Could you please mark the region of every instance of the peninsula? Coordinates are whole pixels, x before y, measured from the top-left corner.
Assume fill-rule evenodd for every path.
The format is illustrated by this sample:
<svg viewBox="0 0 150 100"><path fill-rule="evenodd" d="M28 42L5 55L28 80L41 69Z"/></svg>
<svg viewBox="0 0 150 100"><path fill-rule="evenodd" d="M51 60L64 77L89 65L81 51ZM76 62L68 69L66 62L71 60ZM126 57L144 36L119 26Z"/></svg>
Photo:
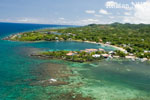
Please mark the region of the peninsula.
<svg viewBox="0 0 150 100"><path fill-rule="evenodd" d="M106 51L100 48L98 49L89 48L89 49L78 51L44 51L38 54L32 54L31 56L45 57L50 58L54 58L61 59L78 62L84 62L98 60L105 58L117 58L121 57L129 59L136 60L146 61L150 59L150 29L150 25L138 24L139 25L131 24L126 23L128 24L112 23L114 24L105 25L101 25L91 24L87 26L70 28L58 29L45 29L29 32L20 33L6 37L4 40L19 41L33 42L42 41L70 41L87 42L94 43L107 46L112 46L118 50L112 51Z"/></svg>

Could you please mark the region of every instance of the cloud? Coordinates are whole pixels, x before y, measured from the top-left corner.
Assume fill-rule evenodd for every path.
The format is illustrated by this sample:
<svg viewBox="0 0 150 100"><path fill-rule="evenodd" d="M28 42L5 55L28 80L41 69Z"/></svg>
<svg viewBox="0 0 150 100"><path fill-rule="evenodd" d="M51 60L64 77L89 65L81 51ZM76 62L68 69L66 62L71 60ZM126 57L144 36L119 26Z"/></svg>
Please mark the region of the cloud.
<svg viewBox="0 0 150 100"><path fill-rule="evenodd" d="M12 22L12 20L10 19L0 19L0 22Z"/></svg>
<svg viewBox="0 0 150 100"><path fill-rule="evenodd" d="M100 21L97 19L83 19L85 20L81 20L84 24L88 24L97 23Z"/></svg>
<svg viewBox="0 0 150 100"><path fill-rule="evenodd" d="M129 12L123 12L125 13L123 14L128 16L132 14Z"/></svg>
<svg viewBox="0 0 150 100"><path fill-rule="evenodd" d="M89 14L94 14L95 12L95 10L86 10L85 12Z"/></svg>
<svg viewBox="0 0 150 100"><path fill-rule="evenodd" d="M148 1L138 4L133 4L134 7L132 11L133 11L133 14L129 16L124 17L124 20L122 21L127 22L131 22L136 24L141 23L150 24L150 0L146 0Z"/></svg>
<svg viewBox="0 0 150 100"><path fill-rule="evenodd" d="M38 23L40 21L38 19L32 18L20 18L22 19L17 19L16 22L31 23Z"/></svg>
<svg viewBox="0 0 150 100"><path fill-rule="evenodd" d="M101 9L100 8L99 13L106 15L111 14L109 13L105 10L104 9Z"/></svg>
<svg viewBox="0 0 150 100"><path fill-rule="evenodd" d="M36 23L43 24L46 23L44 24L48 23L45 19L37 18L31 18L25 17L19 18L21 17L17 18L10 18L4 19L0 19L1 22L7 22L20 23Z"/></svg>
<svg viewBox="0 0 150 100"><path fill-rule="evenodd" d="M109 16L110 19L114 19L116 17L112 16Z"/></svg>
<svg viewBox="0 0 150 100"><path fill-rule="evenodd" d="M105 7L108 8L119 8L127 10L131 10L133 8L128 4L124 4L113 1L108 1L105 3Z"/></svg>
<svg viewBox="0 0 150 100"><path fill-rule="evenodd" d="M97 17L102 17L102 15L95 14L94 16Z"/></svg>
<svg viewBox="0 0 150 100"><path fill-rule="evenodd" d="M115 7L117 4L118 6L118 3L114 1L107 1L105 4L106 8Z"/></svg>
<svg viewBox="0 0 150 100"><path fill-rule="evenodd" d="M65 20L65 18L61 17L60 16L59 20Z"/></svg>
<svg viewBox="0 0 150 100"><path fill-rule="evenodd" d="M94 19L85 19L87 20L81 20L85 22L85 21L92 22L98 22L100 20Z"/></svg>

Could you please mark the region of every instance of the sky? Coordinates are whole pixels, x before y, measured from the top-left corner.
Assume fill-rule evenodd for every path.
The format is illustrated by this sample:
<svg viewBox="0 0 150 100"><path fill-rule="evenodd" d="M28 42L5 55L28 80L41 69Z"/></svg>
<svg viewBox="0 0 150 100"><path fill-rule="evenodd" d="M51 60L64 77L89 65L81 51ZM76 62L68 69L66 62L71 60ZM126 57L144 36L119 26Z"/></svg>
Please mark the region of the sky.
<svg viewBox="0 0 150 100"><path fill-rule="evenodd" d="M30 23L49 24L53 24L74 25L78 25L97 24L108 24L116 22L125 23L129 23L140 24L138 23L150 24L150 0L0 0L0 22L5 22L26 23Z"/></svg>

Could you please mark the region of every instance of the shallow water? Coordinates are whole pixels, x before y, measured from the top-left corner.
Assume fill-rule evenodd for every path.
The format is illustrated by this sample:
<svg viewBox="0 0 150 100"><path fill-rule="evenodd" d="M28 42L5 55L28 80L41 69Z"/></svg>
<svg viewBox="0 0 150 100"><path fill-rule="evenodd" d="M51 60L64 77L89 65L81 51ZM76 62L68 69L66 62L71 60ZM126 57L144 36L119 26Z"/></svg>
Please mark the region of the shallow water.
<svg viewBox="0 0 150 100"><path fill-rule="evenodd" d="M135 62L124 60L106 60L89 63L77 63L60 60L48 60L32 58L27 56L34 51L45 50L80 50L88 48L100 48L100 45L86 43L74 42L40 42L34 43L18 42L4 41L0 40L0 100L60 100L60 98L63 100L70 100L76 97L80 100L84 100L81 96L76 94L82 94L83 97L91 97L97 100L150 100L150 64L147 62L141 63L143 62ZM47 84L47 79L51 78L56 78L59 82L55 84ZM11 32L4 32L4 29L0 36L1 38L9 34L17 32L21 32L21 31L17 31L17 27L16 30ZM111 50L114 48L105 47L101 47L107 50ZM28 31L28 27L27 29L22 31ZM32 30L31 26L29 30Z"/></svg>
<svg viewBox="0 0 150 100"><path fill-rule="evenodd" d="M30 83L36 79L36 76L31 74L33 71L39 64L49 62L48 60L43 60L30 58L27 54L33 50L37 50L30 47L32 46L26 46L27 43L20 42L16 42L6 41L0 40L0 100L14 100L18 99L25 100L36 100L33 98L39 98L39 96L42 95L42 87L36 87L30 86ZM0 29L0 39L4 38L3 37L14 33L21 32L38 29L50 27L59 27L56 25L50 25L24 24L20 24L4 23L0 23L1 28ZM65 26L58 26L61 27L67 27Z"/></svg>
<svg viewBox="0 0 150 100"><path fill-rule="evenodd" d="M72 68L74 68L74 73L79 75L70 79L74 81L72 84L75 88L73 89L77 92L75 93L81 93L82 95L86 97L90 96L96 99L97 100L149 100L150 96L149 89L150 91L150 82L149 77L150 79L150 74L149 69L150 71L149 64L147 63L136 62L126 61L111 61L113 60L108 61L104 60L104 61L97 62L85 64L75 63L70 64L68 65ZM66 88L71 88L68 86L66 86ZM79 83L81 84L79 87Z"/></svg>

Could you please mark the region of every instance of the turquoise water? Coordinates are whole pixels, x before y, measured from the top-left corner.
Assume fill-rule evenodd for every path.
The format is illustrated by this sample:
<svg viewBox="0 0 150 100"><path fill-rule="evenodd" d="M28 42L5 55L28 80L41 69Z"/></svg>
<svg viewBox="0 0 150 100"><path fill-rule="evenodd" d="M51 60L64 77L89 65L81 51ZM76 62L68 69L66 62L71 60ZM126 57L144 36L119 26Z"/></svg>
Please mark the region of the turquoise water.
<svg viewBox="0 0 150 100"><path fill-rule="evenodd" d="M42 97L41 95L43 94L42 90L45 88L39 87L35 87L29 85L36 80L36 76L32 74L35 72L34 71L40 64L44 63L49 62L49 60L45 60L30 58L28 55L30 52L38 49L47 50L80 50L88 48L99 48L100 46L98 45L85 43L73 42L42 42L32 43L20 42L16 42L0 40L0 100L13 100L17 99L21 100L25 99L29 100L29 99L33 100L36 98ZM15 33L20 32L32 30L36 29L40 29L46 27L50 27L54 28L55 26L56 28L59 26L51 25L53 26L43 25L35 25L19 24L5 23L1 23L0 26L1 26L0 33L0 37L2 40L2 37ZM112 49L110 48L106 48L107 50ZM47 96L45 97L42 98L48 98Z"/></svg>
<svg viewBox="0 0 150 100"><path fill-rule="evenodd" d="M0 100L14 100L19 99L19 100L27 99L29 100L29 98L33 100L35 100L31 97L37 97L35 96L39 94L33 92L33 94L31 93L32 87L28 85L32 82L29 80L34 80L35 78L35 76L31 74L33 68L34 69L38 65L42 63L47 62L47 60L42 60L30 58L27 55L26 51L23 49L21 48L31 48L30 44L26 43L6 41L0 40L0 96ZM30 24L22 24L4 23L0 23L0 39L3 37L14 33L21 32L38 29L50 27L51 28L56 27L54 28L61 27L65 27L67 26L53 25L48 25ZM27 92L24 92L25 89L27 89Z"/></svg>
<svg viewBox="0 0 150 100"><path fill-rule="evenodd" d="M31 47L44 49L47 50L78 50L76 51L81 50L92 48L97 48L95 49L101 48L105 49L107 51L115 50L115 48L111 47L107 47L95 44L90 43L78 42L62 41L64 42L44 42L30 43L24 43L23 47L24 46Z"/></svg>
<svg viewBox="0 0 150 100"><path fill-rule="evenodd" d="M67 95L63 96L60 94L67 94L68 92L72 92L75 94L82 94L83 97L91 97L96 99L94 100L150 100L150 62L135 62L124 60L105 60L96 62L88 63L75 63L66 61L58 60L53 60L32 58L27 56L34 51L45 50L80 50L88 48L101 48L100 45L85 43L75 42L39 42L35 43L17 42L6 41L0 40L0 100L72 100L71 98L67 98L66 99ZM12 25L14 29L7 27L11 24L7 23L8 25L0 24L0 26L6 27L0 29L0 38L18 32L27 31L46 27L58 27L56 26L41 26L37 28L37 25L28 26L24 25L17 24ZM72 70L67 72L74 75L67 78L70 84L66 85L59 85L55 86L47 85L46 84L42 85L36 84L48 78L56 78L55 74L54 72L58 69L62 75L67 70ZM101 47L107 50L111 50L114 48L108 47ZM59 77L63 77L59 74L58 75ZM61 99L57 97L60 95Z"/></svg>
<svg viewBox="0 0 150 100"><path fill-rule="evenodd" d="M121 60L123 61L108 60L110 61L106 61L96 62L95 63L82 65L82 68L86 68L87 69L86 71L84 70L79 71L82 77L84 77L84 83L85 85L79 89L77 90L80 92L85 95L91 95L99 100L149 100L150 98L150 66L149 62L143 62L145 63L140 62L136 62Z"/></svg>

